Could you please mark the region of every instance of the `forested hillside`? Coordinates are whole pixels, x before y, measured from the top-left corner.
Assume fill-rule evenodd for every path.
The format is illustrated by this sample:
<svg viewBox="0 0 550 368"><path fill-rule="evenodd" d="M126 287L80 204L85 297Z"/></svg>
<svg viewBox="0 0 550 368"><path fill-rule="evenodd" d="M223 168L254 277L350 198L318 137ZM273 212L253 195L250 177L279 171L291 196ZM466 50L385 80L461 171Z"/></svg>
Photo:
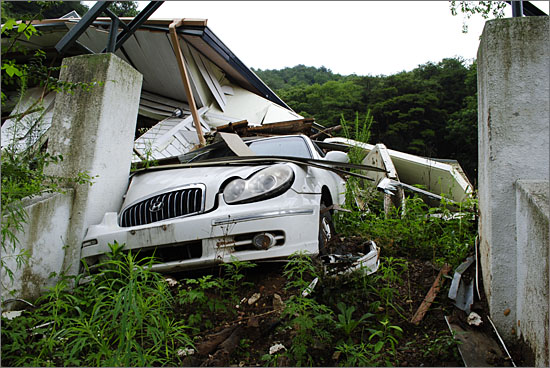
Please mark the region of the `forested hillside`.
<svg viewBox="0 0 550 368"><path fill-rule="evenodd" d="M340 124L342 117L348 122L354 121L358 112L359 121L363 121L367 111L370 110L374 118L371 130L371 143L382 142L389 148L424 156L439 158L450 158L458 160L473 183L477 175L477 106L476 63L469 63L460 58L448 58L436 63L428 62L411 71L388 76L360 76L354 75L344 76L333 73L325 67L317 68L301 65L280 70L255 70L253 71L292 108L297 112L307 117L314 117L317 122L327 127Z"/></svg>

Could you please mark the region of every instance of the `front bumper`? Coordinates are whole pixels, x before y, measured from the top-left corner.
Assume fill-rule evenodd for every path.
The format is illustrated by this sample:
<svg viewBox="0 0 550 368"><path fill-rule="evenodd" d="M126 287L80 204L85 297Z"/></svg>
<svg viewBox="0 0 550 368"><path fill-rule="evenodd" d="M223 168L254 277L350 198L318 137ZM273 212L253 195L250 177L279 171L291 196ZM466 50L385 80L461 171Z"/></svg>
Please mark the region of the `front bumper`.
<svg viewBox="0 0 550 368"><path fill-rule="evenodd" d="M320 194L301 194L291 189L280 196L259 202L237 205L227 205L224 201L222 195L218 194L218 206L214 211L193 216L173 219L135 227L120 227L117 222L117 213L106 213L101 224L90 227L83 243L81 257L90 266L110 250L109 244L115 243L125 244L124 249L138 251L144 255L154 255L160 258L161 263L153 265L153 269L162 272L168 272L206 267L220 262L229 262L234 258L243 261L255 261L285 258L298 251L305 251L311 254L318 254L318 235ZM257 249L252 246L253 236L269 232L277 242L268 249Z"/></svg>

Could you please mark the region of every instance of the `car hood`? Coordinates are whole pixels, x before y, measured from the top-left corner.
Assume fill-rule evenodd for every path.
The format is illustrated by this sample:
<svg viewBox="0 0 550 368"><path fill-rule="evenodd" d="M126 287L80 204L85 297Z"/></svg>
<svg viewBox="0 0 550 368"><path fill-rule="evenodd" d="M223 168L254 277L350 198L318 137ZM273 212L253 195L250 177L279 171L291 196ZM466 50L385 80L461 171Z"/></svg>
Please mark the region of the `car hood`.
<svg viewBox="0 0 550 368"><path fill-rule="evenodd" d="M128 206L154 195L175 190L183 186L195 184L204 184L206 187L206 197L205 210L211 209L214 205L216 195L220 190L220 186L228 179L232 177L240 177L244 179L269 165L256 165L254 166L215 166L147 171L137 174L132 178L130 183L122 205L122 210Z"/></svg>

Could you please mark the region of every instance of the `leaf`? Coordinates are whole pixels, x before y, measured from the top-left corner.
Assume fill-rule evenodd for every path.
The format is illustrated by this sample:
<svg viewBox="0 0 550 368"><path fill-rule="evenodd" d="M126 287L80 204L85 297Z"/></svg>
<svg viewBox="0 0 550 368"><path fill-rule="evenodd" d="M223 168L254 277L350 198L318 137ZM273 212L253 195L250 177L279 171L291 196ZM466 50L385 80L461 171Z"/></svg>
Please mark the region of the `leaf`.
<svg viewBox="0 0 550 368"><path fill-rule="evenodd" d="M378 353L382 348L384 344L384 341L379 341L374 347L375 354L376 353Z"/></svg>
<svg viewBox="0 0 550 368"><path fill-rule="evenodd" d="M25 23L20 23L17 28L17 32L20 33L24 31L25 31L25 30L27 26Z"/></svg>
<svg viewBox="0 0 550 368"><path fill-rule="evenodd" d="M13 29L13 27L17 24L15 19L8 19L4 25L2 27L1 33L3 34L9 30Z"/></svg>

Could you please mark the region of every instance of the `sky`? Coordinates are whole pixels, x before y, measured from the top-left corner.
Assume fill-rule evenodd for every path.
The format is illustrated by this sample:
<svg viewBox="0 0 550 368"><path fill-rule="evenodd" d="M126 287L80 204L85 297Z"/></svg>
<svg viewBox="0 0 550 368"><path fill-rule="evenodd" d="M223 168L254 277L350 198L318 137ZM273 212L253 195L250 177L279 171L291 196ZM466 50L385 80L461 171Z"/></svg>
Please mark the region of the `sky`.
<svg viewBox="0 0 550 368"><path fill-rule="evenodd" d="M436 63L447 57L461 57L470 61L476 58L479 40L485 21L479 14L467 19L468 33L462 33L463 15L452 16L448 1L166 1L150 18L208 18L208 26L245 65L257 69L280 69L300 64L317 67L323 66L338 74L377 75L389 75L404 71L409 71L424 63L431 62ZM548 15L549 1L531 1ZM506 14L511 17L511 7L507 6ZM149 2L139 2L140 10Z"/></svg>

